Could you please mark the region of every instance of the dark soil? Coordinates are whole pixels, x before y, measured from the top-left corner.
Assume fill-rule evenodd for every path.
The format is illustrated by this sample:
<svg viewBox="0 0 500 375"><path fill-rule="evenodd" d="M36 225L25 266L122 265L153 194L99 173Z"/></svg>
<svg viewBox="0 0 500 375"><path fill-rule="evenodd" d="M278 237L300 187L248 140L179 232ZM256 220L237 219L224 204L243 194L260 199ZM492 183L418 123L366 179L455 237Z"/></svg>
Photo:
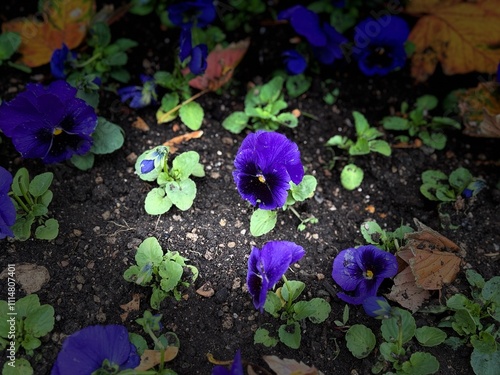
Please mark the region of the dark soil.
<svg viewBox="0 0 500 375"><path fill-rule="evenodd" d="M296 359L330 374L368 374L376 359L376 351L364 360L356 360L345 347L344 333L336 328L334 320L341 320L344 303L334 295L339 289L331 278L332 262L338 251L364 243L359 228L364 221L372 219L391 232L402 224L414 226L414 217L460 245L466 251L465 262L488 279L499 274L499 214L500 192L495 187L500 178L498 167L498 140L473 138L451 131L445 151L428 152L424 149L394 149L390 158L375 154L356 158L356 163L366 172L361 188L349 192L340 185L340 172L346 161L341 159L330 169L333 153L323 145L332 135L341 134L353 138L352 110L361 111L374 125L404 100L411 101L423 93L443 94L454 88L479 82L479 76L446 77L438 73L427 84L415 85L409 75L409 69L384 77L366 78L353 67L329 70L315 77L312 89L299 98L289 101L290 107L316 116L318 121L302 115L296 129L279 129L298 144L307 172L318 179L318 188L314 197L298 207L300 214L318 217L319 223L297 232L298 219L288 211L279 213L277 226L271 233L257 238L249 234L249 219L253 208L241 199L232 180L233 159L245 134L233 135L223 129L221 123L232 111L242 108L246 84L268 81L271 70L281 66L275 55L288 40L272 39L276 31L268 28L252 39L252 46L238 70L233 83L220 95L211 92L198 100L206 114L202 128L203 136L182 145L179 151L197 150L206 169L206 177L196 179L198 193L192 209L184 212L174 209L159 217L146 215L143 205L146 194L154 186L136 177L130 158L189 130L181 123L178 131L174 131L172 124L156 125L154 108L135 111L122 104L113 93L103 93L100 115L122 126L127 135L123 148L111 155L98 157L91 171L82 172L68 164L44 165L37 161L12 158L16 153L7 139L2 144L0 163L14 173L24 165L32 175L45 171L54 172L52 215L60 222L60 234L56 240L48 242L33 239L23 242L1 241L0 261L2 270L9 263L33 263L48 268L51 280L37 292L42 303L52 304L56 312L56 324L31 362L37 375L48 374L65 337L88 325L122 323L131 331L141 333L135 321L149 306L150 290L124 281L122 274L133 262L137 246L147 237L156 236L163 248L178 251L200 269L200 276L193 286L185 290L183 300L166 299L161 307L165 329L176 332L181 344L179 355L168 365L180 375L209 374L214 366L205 359L209 352L219 359L230 359L239 348L244 359L265 367L262 355ZM321 297L329 301L333 310L329 319L321 325L303 324L301 350L292 350L281 344L272 349L253 344L253 334L257 327L269 323L277 327L277 321L255 310L245 286L248 256L252 246L260 247L269 240L290 240L306 248L306 256L289 271L289 277L306 283L304 298ZM452 213L459 230L441 229L436 203L426 200L419 191L421 172L437 168L448 174L459 166L468 168L473 175L485 179L487 186L466 209ZM150 70L167 69L177 38L162 30L156 17L125 16L112 28L113 36L128 35L142 44L132 52L128 67L135 78L147 64ZM455 351L444 345L425 350L435 355L440 363L439 374L471 374L469 363L471 348L463 347ZM13 98L12 87L21 92L31 77L2 66L0 70L0 87L4 99ZM321 82L326 78L333 79L332 87L340 88L340 97L333 107L324 103ZM349 324L362 323L379 332L379 321L367 317L361 307L352 306ZM123 323L120 306L130 301L135 293L141 293L140 311L132 312ZM453 284L443 292L445 297L459 290L468 290L464 276L462 272ZM417 325L436 325L441 317L415 312ZM216 294L208 299L198 295L196 289L210 282ZM131 125L138 115L150 125L150 131L142 132ZM50 80L46 67L35 72ZM0 296L5 297L6 282L0 282ZM387 134L387 140L392 143L394 134ZM389 282L380 291L388 292ZM438 303L436 293L430 303ZM20 288L18 298L25 294Z"/></svg>

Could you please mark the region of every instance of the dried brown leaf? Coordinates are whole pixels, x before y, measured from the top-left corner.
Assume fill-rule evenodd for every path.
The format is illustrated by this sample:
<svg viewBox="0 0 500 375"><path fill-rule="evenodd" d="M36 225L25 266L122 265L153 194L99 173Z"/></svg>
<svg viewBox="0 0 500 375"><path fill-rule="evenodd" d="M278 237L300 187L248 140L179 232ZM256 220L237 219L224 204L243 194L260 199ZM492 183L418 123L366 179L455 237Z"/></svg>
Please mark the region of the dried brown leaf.
<svg viewBox="0 0 500 375"><path fill-rule="evenodd" d="M192 132L183 134L179 136L177 136L163 143L164 146L168 146L169 150L172 154L176 152L178 148L175 146L183 142L187 141L191 139L199 138L203 135L203 131L200 130Z"/></svg>

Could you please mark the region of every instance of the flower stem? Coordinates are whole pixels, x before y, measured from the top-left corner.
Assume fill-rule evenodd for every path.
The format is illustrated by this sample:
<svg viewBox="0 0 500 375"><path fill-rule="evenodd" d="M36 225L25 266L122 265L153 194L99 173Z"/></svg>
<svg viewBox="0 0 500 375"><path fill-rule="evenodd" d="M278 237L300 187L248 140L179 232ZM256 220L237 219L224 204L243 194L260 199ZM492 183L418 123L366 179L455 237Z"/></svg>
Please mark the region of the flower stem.
<svg viewBox="0 0 500 375"><path fill-rule="evenodd" d="M23 210L28 214L30 211L28 207L26 205L21 199L21 198L16 195L12 193L12 196Z"/></svg>
<svg viewBox="0 0 500 375"><path fill-rule="evenodd" d="M183 106L190 103L211 90L207 89L204 90L199 92L173 108L161 116L166 117L167 117L171 115L181 108Z"/></svg>
<svg viewBox="0 0 500 375"><path fill-rule="evenodd" d="M287 301L287 311L289 311L291 307L292 303L292 297L291 299L292 292L290 284L287 279L285 275L283 275L282 278L285 284L288 291L288 297L289 297Z"/></svg>
<svg viewBox="0 0 500 375"><path fill-rule="evenodd" d="M96 60L102 56L102 53L100 52L98 53L93 55L92 57L85 61L80 63L75 64L74 67L77 68L82 68Z"/></svg>

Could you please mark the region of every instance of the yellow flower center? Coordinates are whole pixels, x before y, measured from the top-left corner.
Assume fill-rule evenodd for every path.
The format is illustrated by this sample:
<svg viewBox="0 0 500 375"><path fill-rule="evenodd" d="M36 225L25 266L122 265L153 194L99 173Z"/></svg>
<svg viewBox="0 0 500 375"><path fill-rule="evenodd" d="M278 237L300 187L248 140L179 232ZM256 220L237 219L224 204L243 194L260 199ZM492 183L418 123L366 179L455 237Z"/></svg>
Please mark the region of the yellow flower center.
<svg viewBox="0 0 500 375"><path fill-rule="evenodd" d="M53 132L53 135L57 135L61 134L63 130L60 128L55 128Z"/></svg>
<svg viewBox="0 0 500 375"><path fill-rule="evenodd" d="M370 279L372 279L374 275L372 271L371 270L367 270L365 273L365 278Z"/></svg>
<svg viewBox="0 0 500 375"><path fill-rule="evenodd" d="M258 176L257 174L258 179L261 183L265 183L266 181L265 177L264 176L259 174Z"/></svg>

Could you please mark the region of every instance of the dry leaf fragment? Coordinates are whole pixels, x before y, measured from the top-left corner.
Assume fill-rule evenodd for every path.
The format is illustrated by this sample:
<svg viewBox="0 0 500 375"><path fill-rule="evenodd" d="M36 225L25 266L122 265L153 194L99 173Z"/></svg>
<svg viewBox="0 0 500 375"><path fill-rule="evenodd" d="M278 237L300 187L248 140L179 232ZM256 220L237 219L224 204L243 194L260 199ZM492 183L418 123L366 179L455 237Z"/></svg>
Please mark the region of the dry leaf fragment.
<svg viewBox="0 0 500 375"><path fill-rule="evenodd" d="M53 51L60 48L64 42L70 50L75 48L82 42L86 35L89 23L95 10L95 0L73 0L63 1L43 0L40 5L43 21L41 21L34 16L19 18L3 23L2 28L2 32L9 31L20 33L22 40L18 52L22 54L20 61L30 67L35 67L43 65L50 61Z"/></svg>
<svg viewBox="0 0 500 375"><path fill-rule="evenodd" d="M132 127L133 127L144 132L148 132L150 129L150 128L146 122L140 117L138 116L134 122L132 123Z"/></svg>
<svg viewBox="0 0 500 375"><path fill-rule="evenodd" d="M132 300L126 304L120 305L120 308L124 310L125 312L120 315L122 322L125 322L130 312L134 311L138 311L140 307L140 299L141 295L137 293L133 294Z"/></svg>
<svg viewBox="0 0 500 375"><path fill-rule="evenodd" d="M449 75L467 73L474 71L488 73L496 72L500 56L500 0L494 0L471 2L430 0L432 1L410 1L405 12L415 15L426 14L419 19L407 39L415 44L415 51L412 57L411 75L421 83L434 73L436 66L440 61L444 74Z"/></svg>
<svg viewBox="0 0 500 375"><path fill-rule="evenodd" d="M33 264L22 263L16 265L15 280L27 294L31 294L36 292L40 290L44 284L46 284L50 279L50 275L46 267ZM4 279L8 277L8 268L5 268L0 275L0 279Z"/></svg>
<svg viewBox="0 0 500 375"><path fill-rule="evenodd" d="M203 135L203 131L200 130L192 132L183 134L179 136L177 136L163 143L164 146L168 146L169 148L169 152L172 154L176 152L178 148L175 146L177 145L188 140L193 139L199 138Z"/></svg>
<svg viewBox="0 0 500 375"><path fill-rule="evenodd" d="M150 369L157 365L161 362L161 350L145 350L141 357L141 361L138 367L135 368L135 370L140 371L145 371ZM164 361L167 362L171 361L177 356L179 349L177 346L169 346L164 351Z"/></svg>
<svg viewBox="0 0 500 375"><path fill-rule="evenodd" d="M264 356L263 359L276 374L281 375L324 375L322 372L317 370L314 366L310 367L301 362L300 363L295 360L291 359L280 359L275 356Z"/></svg>
<svg viewBox="0 0 500 375"><path fill-rule="evenodd" d="M224 49L221 45L217 45L209 54L207 58L207 68L203 75L198 76L192 79L189 83L191 87L201 90L206 90L215 91L231 80L234 70L243 58L247 51L250 44L250 39L246 39L236 43L232 43Z"/></svg>

